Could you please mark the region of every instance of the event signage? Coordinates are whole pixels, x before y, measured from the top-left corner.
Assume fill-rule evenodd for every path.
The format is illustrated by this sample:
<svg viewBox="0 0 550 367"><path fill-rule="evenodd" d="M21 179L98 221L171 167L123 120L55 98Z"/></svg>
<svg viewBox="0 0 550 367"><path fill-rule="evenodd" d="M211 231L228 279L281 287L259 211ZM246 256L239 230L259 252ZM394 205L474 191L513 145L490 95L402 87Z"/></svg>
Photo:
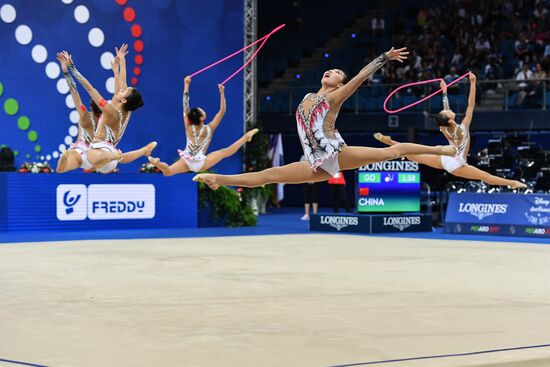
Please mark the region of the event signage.
<svg viewBox="0 0 550 367"><path fill-rule="evenodd" d="M62 221L67 220L83 220L87 218L91 220L143 219L154 218L155 214L155 186L151 184L113 184L101 185L88 186L82 185L59 185L57 188L57 218Z"/></svg>
<svg viewBox="0 0 550 367"><path fill-rule="evenodd" d="M467 193L451 193L449 200L445 221L445 231L451 233L468 233L491 234L522 236L537 236L550 237L550 195L544 194L515 194L511 193L499 194Z"/></svg>
<svg viewBox="0 0 550 367"><path fill-rule="evenodd" d="M157 174L112 174L108 175L75 173L59 174L36 174L0 173L0 188L4 188L3 196L6 200L0 200L0 230L64 230L71 229L86 230L91 229L176 228L197 227L197 186L185 174L168 178Z"/></svg>
<svg viewBox="0 0 550 367"><path fill-rule="evenodd" d="M319 213L311 215L310 222L310 230L314 231L337 232L366 233L414 232L430 232L432 229L432 219L430 214L402 214L394 215L374 214L370 215L366 214L337 214Z"/></svg>

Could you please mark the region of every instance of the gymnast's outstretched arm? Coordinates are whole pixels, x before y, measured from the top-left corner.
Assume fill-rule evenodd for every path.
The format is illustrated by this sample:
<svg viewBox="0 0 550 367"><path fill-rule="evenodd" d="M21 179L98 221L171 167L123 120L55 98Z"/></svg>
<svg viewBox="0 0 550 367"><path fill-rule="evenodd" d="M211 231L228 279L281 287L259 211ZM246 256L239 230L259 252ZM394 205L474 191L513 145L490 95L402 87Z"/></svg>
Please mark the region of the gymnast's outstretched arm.
<svg viewBox="0 0 550 367"><path fill-rule="evenodd" d="M210 123L209 126L214 130L217 128L226 112L226 101L224 91L224 86L221 84L218 85L220 96L220 108L218 112Z"/></svg>
<svg viewBox="0 0 550 367"><path fill-rule="evenodd" d="M112 69L114 74L115 84L115 94L122 89L127 89L126 70L126 64L125 57L128 52L128 44L124 44L119 48L115 48L116 56L112 63Z"/></svg>
<svg viewBox="0 0 550 367"><path fill-rule="evenodd" d="M446 82L442 79L440 82L440 87L442 90L442 94L443 110L450 110L449 102L447 92L447 86Z"/></svg>
<svg viewBox="0 0 550 367"><path fill-rule="evenodd" d="M462 120L462 124L469 128L472 119L473 113L475 107L476 93L476 76L471 71L469 76L470 84L470 90L468 100L468 105L464 119Z"/></svg>
<svg viewBox="0 0 550 367"><path fill-rule="evenodd" d="M128 49L128 45L127 44L123 44L120 49L117 50L117 56L119 57L120 61L119 77L120 89L126 89L127 87L127 72L126 61L125 57L128 52L127 49Z"/></svg>
<svg viewBox="0 0 550 367"><path fill-rule="evenodd" d="M118 116L117 112L114 109L101 95L81 73L77 70L73 61L70 55L64 50L63 54L65 58L68 62L68 69L82 86L86 89L92 99L102 111L103 113L107 113L112 116Z"/></svg>
<svg viewBox="0 0 550 367"><path fill-rule="evenodd" d="M186 76L184 80L184 84L183 103L183 118L185 124L185 122L188 114L190 110L190 104L189 89L192 78L191 76Z"/></svg>
<svg viewBox="0 0 550 367"><path fill-rule="evenodd" d="M71 76L68 71L68 62L62 53L57 53L57 59L60 63L62 70L64 76L66 81L69 88L70 94L74 103L76 109L81 119L82 119L87 112L87 108L83 104L80 96L78 92L76 84L74 80Z"/></svg>
<svg viewBox="0 0 550 367"><path fill-rule="evenodd" d="M369 76L373 74L390 60L396 60L400 62L407 58L408 53L404 47L396 50L392 47L390 51L383 53L372 61L366 66L354 77L347 83L329 94L328 96L330 103L340 106L358 89Z"/></svg>

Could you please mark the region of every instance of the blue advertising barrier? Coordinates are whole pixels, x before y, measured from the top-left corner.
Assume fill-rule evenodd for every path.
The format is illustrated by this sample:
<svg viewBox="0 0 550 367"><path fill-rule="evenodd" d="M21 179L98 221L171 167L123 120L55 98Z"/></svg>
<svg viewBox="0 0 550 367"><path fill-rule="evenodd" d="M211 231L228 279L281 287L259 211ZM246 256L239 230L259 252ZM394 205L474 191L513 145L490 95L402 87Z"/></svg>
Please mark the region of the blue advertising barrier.
<svg viewBox="0 0 550 367"><path fill-rule="evenodd" d="M432 218L430 214L422 214L418 213L386 215L380 214L367 215L365 214L351 214L347 213L337 214L320 213L311 215L310 220L310 231L337 232L362 233L368 234L379 233L410 232L432 232Z"/></svg>
<svg viewBox="0 0 550 367"><path fill-rule="evenodd" d="M155 174L118 174L106 175L74 173L62 174L34 174L0 173L0 231L59 230L67 230L153 228L182 228L197 227L197 184L191 181L190 175L180 175L168 178Z"/></svg>
<svg viewBox="0 0 550 367"><path fill-rule="evenodd" d="M507 235L514 236L523 236L550 237L550 195L540 194L504 194L452 193L450 196L445 219L445 232L450 233Z"/></svg>

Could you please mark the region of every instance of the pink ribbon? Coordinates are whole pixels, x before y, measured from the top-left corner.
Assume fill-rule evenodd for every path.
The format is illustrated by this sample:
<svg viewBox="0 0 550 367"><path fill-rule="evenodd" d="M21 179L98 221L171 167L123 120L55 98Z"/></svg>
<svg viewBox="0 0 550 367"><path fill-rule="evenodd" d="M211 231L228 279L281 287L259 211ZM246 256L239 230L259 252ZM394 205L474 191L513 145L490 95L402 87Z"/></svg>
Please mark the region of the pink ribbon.
<svg viewBox="0 0 550 367"><path fill-rule="evenodd" d="M201 73L207 70L248 49L260 42L262 42L258 48L246 63L237 70L221 83L219 84L223 85L226 83L236 75L242 70L250 63L252 62L271 35L272 35L284 27L285 27L285 24L281 24L266 35L257 40L241 49L213 63L209 65L190 75L192 77Z"/></svg>
<svg viewBox="0 0 550 367"><path fill-rule="evenodd" d="M420 85L426 84L434 82L439 82L443 80L442 78L435 78L437 79L426 80L417 82L409 83L399 87L390 93L386 98L384 102L384 106L383 107L386 112L392 114L397 113L412 107L427 100L428 99L441 92L442 88L427 96L418 101L412 103L406 106L400 108L396 110L389 110L387 107L387 103L394 94L400 90L411 86ZM454 80L446 85L449 87L458 82L469 75L470 71L465 74Z"/></svg>

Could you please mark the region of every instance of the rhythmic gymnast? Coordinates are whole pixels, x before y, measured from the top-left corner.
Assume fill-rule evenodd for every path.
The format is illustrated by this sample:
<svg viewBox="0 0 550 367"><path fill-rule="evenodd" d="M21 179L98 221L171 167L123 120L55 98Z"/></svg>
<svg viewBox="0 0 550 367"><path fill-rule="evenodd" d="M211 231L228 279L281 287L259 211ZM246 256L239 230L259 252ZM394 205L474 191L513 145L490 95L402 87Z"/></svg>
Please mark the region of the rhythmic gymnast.
<svg viewBox="0 0 550 367"><path fill-rule="evenodd" d="M218 86L220 95L220 109L211 122L207 124L204 123L206 119L206 112L200 108L189 108L189 89L192 78L188 75L184 80L183 109L183 116L187 143L184 151L178 150L181 159L169 166L157 158L149 157L149 161L156 167L160 169L165 176L169 176L190 171L197 172L211 168L223 159L235 154L245 143L250 142L252 138L259 130L255 129L249 131L229 147L205 155L208 148L212 140L213 134L220 123L226 111L226 103L223 84Z"/></svg>
<svg viewBox="0 0 550 367"><path fill-rule="evenodd" d="M469 130L475 105L476 85L476 76L471 72L469 76L470 84L470 90L466 112L461 124L457 124L455 120L456 114L450 109L447 94L447 86L443 79L440 83L443 93L443 110L438 113L435 119L441 131L450 144L458 148L458 153L454 156L438 156L430 154L407 154L405 158L437 169L442 169L455 176L475 180L481 180L490 185L508 186L514 189L528 187L523 183L518 181L505 179L497 176L492 175L473 166L467 164L467 157L470 145L470 134ZM390 146L394 146L399 143L391 139L391 137L377 133L373 136L381 142Z"/></svg>
<svg viewBox="0 0 550 367"><path fill-rule="evenodd" d="M142 148L134 151L123 153L115 147L120 141L130 120L131 112L143 106L143 101L141 95L137 89L128 87L126 80L126 68L125 57L128 45L123 44L120 49L116 49L116 55L112 66L115 77L115 93L112 97L112 101L108 103L101 95L77 69L70 55L64 50L63 56L68 65L68 69L78 81L86 90L102 112L102 116L96 129L95 134L87 154L87 158L90 164L100 173L109 173L114 171L119 162L128 164L142 156L149 156L158 143L152 142Z"/></svg>
<svg viewBox="0 0 550 367"><path fill-rule="evenodd" d="M287 183L294 184L323 181L335 175L342 170L351 170L371 163L385 161L412 154L456 155L457 149L454 145L432 147L408 143L400 143L387 148L376 148L347 146L335 127L337 116L342 105L363 83L370 76L390 60L395 60L401 62L407 58L406 48L396 49L392 47L390 51L383 53L366 66L353 78L348 83L346 75L342 70L336 69L329 70L324 73L321 82L321 89L316 93L308 93L298 107L296 114L298 132L304 153L307 160L269 169L259 172L231 175L203 174L196 175L192 180L206 183L213 191L221 185L228 185L250 187L256 187L271 183Z"/></svg>

